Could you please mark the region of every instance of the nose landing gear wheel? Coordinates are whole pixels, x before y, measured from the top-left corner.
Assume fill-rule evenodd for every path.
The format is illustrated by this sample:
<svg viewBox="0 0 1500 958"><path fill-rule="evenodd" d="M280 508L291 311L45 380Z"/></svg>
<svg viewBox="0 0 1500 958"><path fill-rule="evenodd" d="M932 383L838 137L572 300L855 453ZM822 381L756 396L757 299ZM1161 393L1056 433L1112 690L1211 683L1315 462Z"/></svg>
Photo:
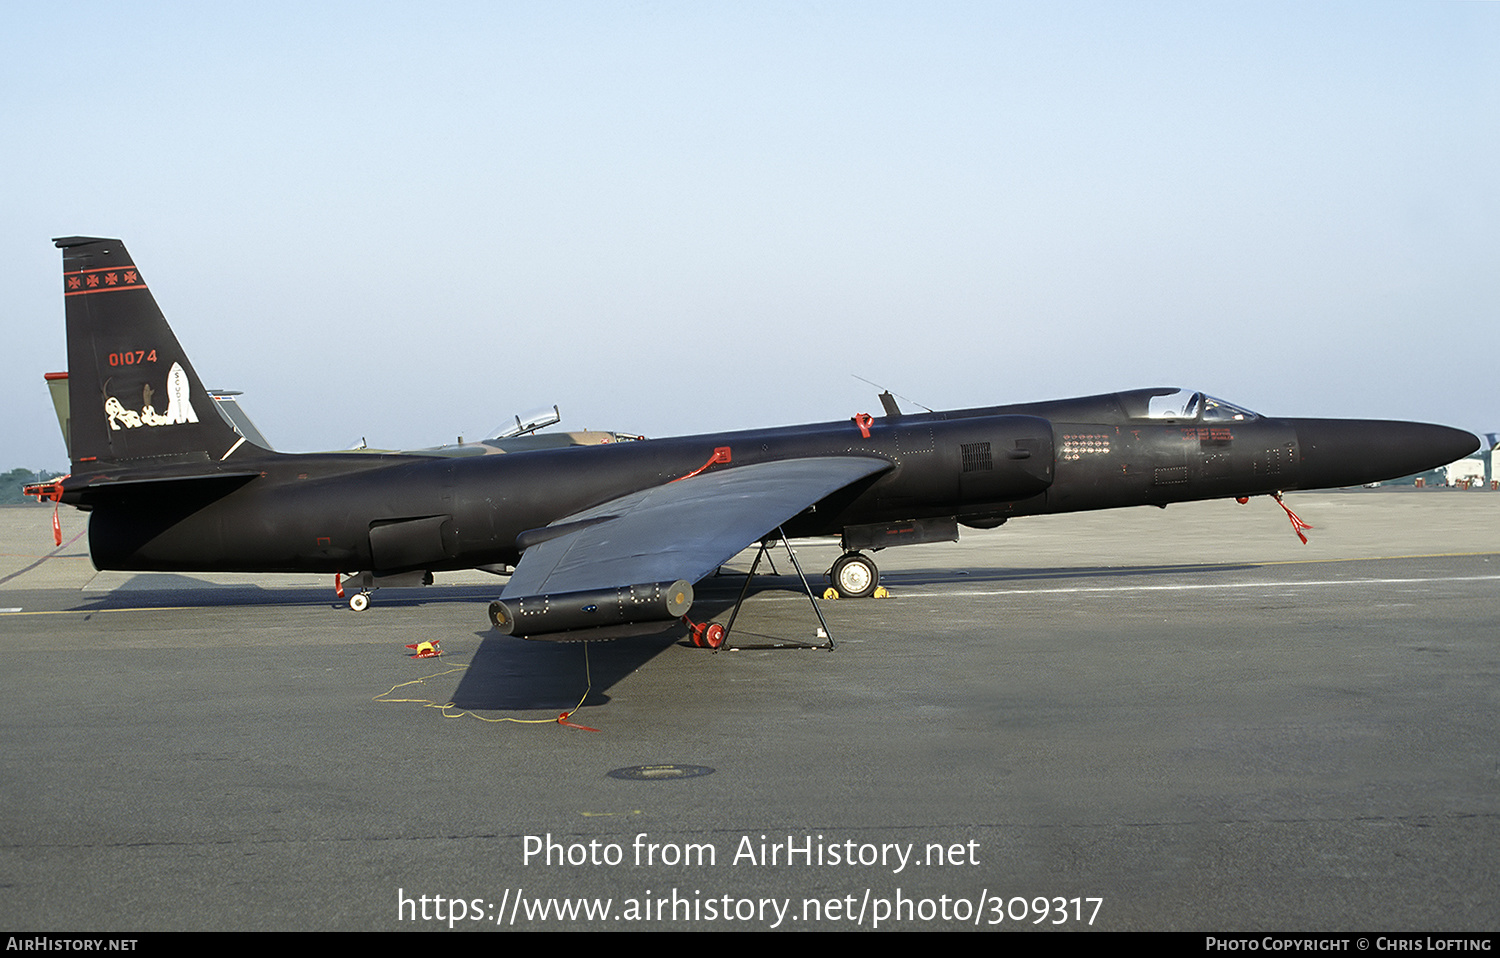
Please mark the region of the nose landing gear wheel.
<svg viewBox="0 0 1500 958"><path fill-rule="evenodd" d="M368 592L358 592L351 596L348 601L350 609L356 612L361 612L366 610L370 603L370 597Z"/></svg>
<svg viewBox="0 0 1500 958"><path fill-rule="evenodd" d="M873 595L878 585L879 579L878 569L872 560L860 553L846 553L837 560L830 570L829 575L840 596L847 598L863 598Z"/></svg>

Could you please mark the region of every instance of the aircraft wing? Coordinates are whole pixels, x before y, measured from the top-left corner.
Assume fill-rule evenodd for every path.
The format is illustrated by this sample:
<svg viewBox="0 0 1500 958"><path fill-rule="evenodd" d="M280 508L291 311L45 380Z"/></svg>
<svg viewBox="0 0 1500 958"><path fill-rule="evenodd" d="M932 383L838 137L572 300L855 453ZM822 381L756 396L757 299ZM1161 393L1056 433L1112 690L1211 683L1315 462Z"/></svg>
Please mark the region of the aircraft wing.
<svg viewBox="0 0 1500 958"><path fill-rule="evenodd" d="M891 462L877 457L840 456L794 459L727 468L636 492L569 516L519 537L525 551L502 595L502 599L603 589L645 582L697 581L792 517L839 489L892 467Z"/></svg>

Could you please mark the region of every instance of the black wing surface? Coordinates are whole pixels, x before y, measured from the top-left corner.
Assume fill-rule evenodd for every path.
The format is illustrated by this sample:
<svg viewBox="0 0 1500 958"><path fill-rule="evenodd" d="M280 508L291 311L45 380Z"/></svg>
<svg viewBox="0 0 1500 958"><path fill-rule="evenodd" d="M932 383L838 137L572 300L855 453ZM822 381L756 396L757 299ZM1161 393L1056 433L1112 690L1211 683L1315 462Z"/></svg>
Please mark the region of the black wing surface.
<svg viewBox="0 0 1500 958"><path fill-rule="evenodd" d="M563 518L542 529L523 534L520 540L541 539L524 550L520 563L502 593L502 599L600 589L645 582L697 581L781 524L832 493L870 475L892 468L890 461L876 457L836 456L794 459L727 468L640 491Z"/></svg>

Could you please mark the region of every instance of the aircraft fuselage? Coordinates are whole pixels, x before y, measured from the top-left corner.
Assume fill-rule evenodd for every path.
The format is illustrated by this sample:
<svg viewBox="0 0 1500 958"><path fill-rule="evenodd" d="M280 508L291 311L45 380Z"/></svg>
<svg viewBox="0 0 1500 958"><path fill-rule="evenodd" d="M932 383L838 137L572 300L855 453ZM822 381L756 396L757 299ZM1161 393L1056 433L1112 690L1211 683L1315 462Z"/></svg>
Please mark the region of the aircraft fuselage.
<svg viewBox="0 0 1500 958"><path fill-rule="evenodd" d="M849 527L951 517L963 524L989 527L1012 517L1269 493L1300 488L1373 481L1403 475L1465 445L1469 434L1437 426L1338 420L1153 418L1131 416L1124 406L1162 390L1140 390L1083 399L935 413L839 422L465 459L329 454L278 457L258 477L205 480L161 489L158 502L142 501L143 490L128 490L130 508L112 509L108 491L92 494L91 552L97 567L111 569L269 572L440 571L518 562L517 536L623 495L686 477L726 448L730 461L710 463L708 470L795 458L865 455L891 463L890 468L818 503L785 524L790 536L839 535ZM1352 430L1359 433L1359 455L1336 451L1337 463L1315 461L1321 449Z"/></svg>

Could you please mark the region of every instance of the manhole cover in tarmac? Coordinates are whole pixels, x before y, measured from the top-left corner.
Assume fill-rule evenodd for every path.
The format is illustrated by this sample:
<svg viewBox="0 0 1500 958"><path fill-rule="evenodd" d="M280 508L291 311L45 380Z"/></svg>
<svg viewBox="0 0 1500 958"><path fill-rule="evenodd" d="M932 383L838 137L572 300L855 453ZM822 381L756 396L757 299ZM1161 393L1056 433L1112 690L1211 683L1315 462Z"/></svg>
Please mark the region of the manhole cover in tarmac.
<svg viewBox="0 0 1500 958"><path fill-rule="evenodd" d="M609 771L607 776L619 779L652 781L682 779L702 776L715 772L712 767L689 765L663 764L626 767Z"/></svg>

